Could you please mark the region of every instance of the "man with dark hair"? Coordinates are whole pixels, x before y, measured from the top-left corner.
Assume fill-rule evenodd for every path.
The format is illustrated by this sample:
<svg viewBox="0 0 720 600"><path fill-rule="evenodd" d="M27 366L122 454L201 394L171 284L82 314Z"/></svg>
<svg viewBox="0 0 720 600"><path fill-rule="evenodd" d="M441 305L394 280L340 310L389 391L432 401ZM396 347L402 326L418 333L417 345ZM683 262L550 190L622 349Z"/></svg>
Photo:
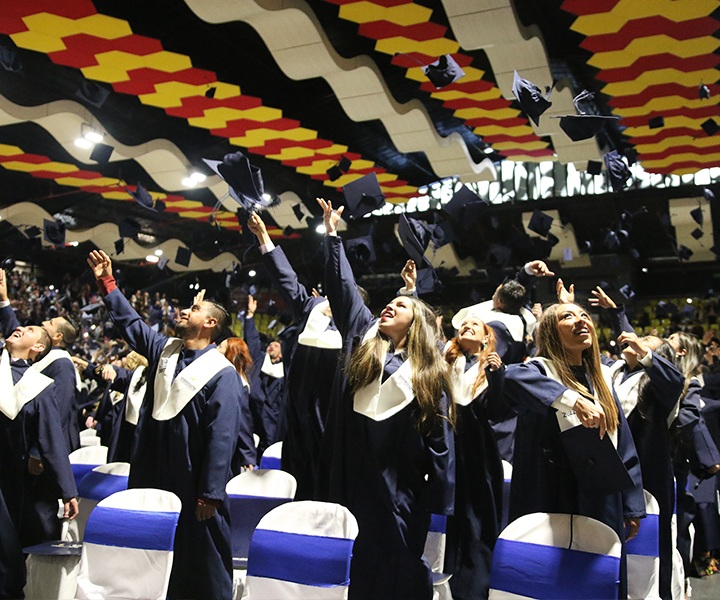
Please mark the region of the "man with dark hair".
<svg viewBox="0 0 720 600"><path fill-rule="evenodd" d="M88 259L113 322L131 347L148 359L147 392L140 409L128 487L152 487L173 491L183 502L175 539L173 567L168 590L168 598L224 599L232 597L232 556L228 502L225 490L238 438L242 437L246 447L253 447L251 426L241 418L241 380L233 365L219 352L213 342L224 328L227 312L215 303L196 297L191 307L181 311L176 325L177 338L170 338L154 331L133 308L117 287L109 257L103 251L92 251Z"/></svg>
<svg viewBox="0 0 720 600"><path fill-rule="evenodd" d="M48 353L51 343L49 336L40 326L19 327L6 337L5 349L0 354L0 493L6 507L0 507L2 525L0 559L0 597L22 597L26 574L21 548L24 544L23 527L24 505L28 500L28 486L32 484L27 472L31 450L39 455L38 460L44 467L44 475L51 484L57 513L57 498L63 498L64 517L73 519L77 513L76 486L63 439L55 396L55 386L50 378L31 368L30 363ZM5 273L0 269L0 284L5 285ZM12 531L6 531L8 517L12 524Z"/></svg>
<svg viewBox="0 0 720 600"><path fill-rule="evenodd" d="M493 297L493 304L495 308L509 314L520 314L521 310L527 302L527 289L518 281L513 279L505 282L498 287Z"/></svg>

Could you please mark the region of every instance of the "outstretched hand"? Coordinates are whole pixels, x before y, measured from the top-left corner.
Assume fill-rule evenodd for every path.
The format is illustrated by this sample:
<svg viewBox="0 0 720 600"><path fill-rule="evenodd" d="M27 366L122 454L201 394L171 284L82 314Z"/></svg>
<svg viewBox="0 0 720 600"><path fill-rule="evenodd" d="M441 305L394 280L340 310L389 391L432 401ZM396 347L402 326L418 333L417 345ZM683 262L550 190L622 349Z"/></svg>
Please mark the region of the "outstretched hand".
<svg viewBox="0 0 720 600"><path fill-rule="evenodd" d="M605 292L599 285L593 290L591 290L592 297L589 298L589 302L591 306L595 306L606 309L613 309L618 308L616 304Z"/></svg>
<svg viewBox="0 0 720 600"><path fill-rule="evenodd" d="M108 255L103 250L94 250L90 252L87 260L88 264L91 268L96 279L104 277L112 276L112 262Z"/></svg>
<svg viewBox="0 0 720 600"><path fill-rule="evenodd" d="M199 304L204 301L206 290L202 289L194 296L192 306Z"/></svg>
<svg viewBox="0 0 720 600"><path fill-rule="evenodd" d="M257 307L257 300L250 294L248 294L248 300L247 317L250 318L255 314Z"/></svg>
<svg viewBox="0 0 720 600"><path fill-rule="evenodd" d="M7 276L6 272L2 269L0 269L0 301L8 301L7 282Z"/></svg>
<svg viewBox="0 0 720 600"><path fill-rule="evenodd" d="M261 217L253 211L249 216L247 223L250 230L256 237L260 245L266 245L271 241L265 224Z"/></svg>
<svg viewBox="0 0 720 600"><path fill-rule="evenodd" d="M626 344L641 358L645 357L650 350L643 340L637 336L636 332L622 332L618 338L617 342L620 347L622 347Z"/></svg>
<svg viewBox="0 0 720 600"><path fill-rule="evenodd" d="M526 264L527 268L531 271L534 276L539 277L544 277L553 276L556 274L551 271L545 262L541 260L536 260Z"/></svg>
<svg viewBox="0 0 720 600"><path fill-rule="evenodd" d="M341 217L344 210L344 206L342 206L336 210L333 210L331 201L326 201L321 198L316 198L317 203L323 209L323 218L326 231L327 234L334 234L337 230L337 224Z"/></svg>
<svg viewBox="0 0 720 600"><path fill-rule="evenodd" d="M563 303L574 303L575 301L574 284L572 284L566 289L562 280L559 278L556 285L556 290L557 294L558 302Z"/></svg>
<svg viewBox="0 0 720 600"><path fill-rule="evenodd" d="M412 290L416 287L417 273L415 262L412 260L408 260L405 264L401 272L401 276L405 284L405 288L408 290Z"/></svg>

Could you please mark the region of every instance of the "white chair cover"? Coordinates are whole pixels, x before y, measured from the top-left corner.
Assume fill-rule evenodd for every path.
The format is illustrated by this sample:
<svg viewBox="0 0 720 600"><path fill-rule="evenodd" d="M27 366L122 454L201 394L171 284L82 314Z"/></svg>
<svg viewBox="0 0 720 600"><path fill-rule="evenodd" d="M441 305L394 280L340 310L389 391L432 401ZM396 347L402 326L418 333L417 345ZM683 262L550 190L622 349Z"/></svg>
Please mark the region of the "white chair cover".
<svg viewBox="0 0 720 600"><path fill-rule="evenodd" d="M76 485L89 472L94 468L102 464L107 464L107 458L108 448L104 446L88 446L77 449L69 454L69 458L75 479Z"/></svg>
<svg viewBox="0 0 720 600"><path fill-rule="evenodd" d="M277 442L270 445L264 452L261 459L260 468L265 469L281 469L282 442Z"/></svg>
<svg viewBox="0 0 720 600"><path fill-rule="evenodd" d="M248 552L252 535L261 518L271 510L293 499L297 486L295 478L289 473L279 470L257 469L253 471L247 471L235 477L228 482L226 489L229 498L233 556L233 598L239 600L243 592L246 573Z"/></svg>
<svg viewBox="0 0 720 600"><path fill-rule="evenodd" d="M502 463L504 475L502 506L502 516L501 527L504 528L509 524L509 503L511 484L513 468L512 464L507 461L503 460Z"/></svg>
<svg viewBox="0 0 720 600"><path fill-rule="evenodd" d="M659 574L660 570L659 547L659 506L655 498L648 491L644 491L647 517L642 520L638 536L626 543L628 582L628 600L659 600Z"/></svg>
<svg viewBox="0 0 720 600"><path fill-rule="evenodd" d="M172 565L174 538L181 505L179 498L173 493L162 490L137 488L118 492L100 501L88 519L82 551L76 598L83 600L102 600L110 598L160 600L165 599Z"/></svg>
<svg viewBox="0 0 720 600"><path fill-rule="evenodd" d="M80 440L81 447L89 446L94 445L100 445L101 443L100 439L97 435L97 431L91 427L80 432L79 436Z"/></svg>
<svg viewBox="0 0 720 600"><path fill-rule="evenodd" d="M446 535L447 517L443 515L431 514L431 521L426 540L423 556L430 566L432 572L433 584L433 600L451 599L452 597L449 586L449 580L452 575L444 572L444 568L446 545Z"/></svg>
<svg viewBox="0 0 720 600"><path fill-rule="evenodd" d="M321 600L346 598L348 586L353 543L358 533L357 521L350 511L338 504L310 501L285 503L271 511L262 518L252 538L249 555L247 581L242 598L253 600L277 600L304 599Z"/></svg>
<svg viewBox="0 0 720 600"><path fill-rule="evenodd" d="M608 526L596 520L584 516L561 514L533 513L522 517L510 523L500 535L495 546L491 570L489 598L493 600L569 598L584 600L603 598L618 598L621 543L616 533Z"/></svg>

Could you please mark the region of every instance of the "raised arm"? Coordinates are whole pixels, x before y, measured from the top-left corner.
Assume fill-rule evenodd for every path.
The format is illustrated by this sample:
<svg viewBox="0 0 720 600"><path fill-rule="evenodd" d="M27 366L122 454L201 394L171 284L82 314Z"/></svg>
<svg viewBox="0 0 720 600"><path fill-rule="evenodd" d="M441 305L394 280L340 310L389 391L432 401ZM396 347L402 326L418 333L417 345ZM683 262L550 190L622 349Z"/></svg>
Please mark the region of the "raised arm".
<svg viewBox="0 0 720 600"><path fill-rule="evenodd" d="M615 337L619 336L624 332L634 333L634 329L630 323L625 312L624 305L618 306L605 292L599 285L593 290L591 290L591 296L588 301L592 306L605 309L611 320L611 325Z"/></svg>
<svg viewBox="0 0 720 600"><path fill-rule="evenodd" d="M20 324L16 316L14 311L10 305L7 289L7 277L4 270L0 268L0 325L2 328L3 335L6 339Z"/></svg>
<svg viewBox="0 0 720 600"><path fill-rule="evenodd" d="M259 365L261 365L264 357L264 352L261 344L260 337L255 324L254 317L257 307L257 302L252 295L248 294L248 306L244 321L243 335L254 364L259 370Z"/></svg>
<svg viewBox="0 0 720 600"><path fill-rule="evenodd" d="M318 203L323 210L323 214L326 231L327 252L325 266L325 274L327 293L336 326L345 340L350 336L365 330L374 319L372 314L365 304L357 289L352 269L347 259L341 240L337 235L336 227L342 213L343 207L334 212L331 202L326 202L322 199L318 199Z"/></svg>

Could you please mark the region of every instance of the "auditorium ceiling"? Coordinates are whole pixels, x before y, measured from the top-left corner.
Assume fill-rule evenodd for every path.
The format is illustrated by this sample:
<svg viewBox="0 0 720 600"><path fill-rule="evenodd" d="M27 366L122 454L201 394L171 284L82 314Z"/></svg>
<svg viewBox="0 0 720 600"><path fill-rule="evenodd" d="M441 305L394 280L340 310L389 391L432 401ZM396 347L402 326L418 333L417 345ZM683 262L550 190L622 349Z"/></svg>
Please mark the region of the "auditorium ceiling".
<svg viewBox="0 0 720 600"><path fill-rule="evenodd" d="M541 163L549 160L584 173L613 149L651 174L688 176L720 165L720 116L718 112L718 2L714 0L597 0L156 0L148 3L137 0L13 0L0 11L0 200L5 239L24 247L28 228L54 216L67 224L66 244L92 242L124 261L142 261L152 248L164 246L169 270L229 269L232 262L248 262L247 246L228 187L205 163L240 150L259 169L274 206L266 213L272 237L310 257L318 243L312 216L319 214L314 199L319 195L343 203L342 187L364 175L375 173L387 202L401 206L450 176L470 185L500 177L503 162ZM551 86L550 107L535 124L513 95L513 72L542 88ZM588 114L614 116L593 137L575 142L560 128L560 115L577 114L579 108ZM566 209L580 245L598 222L598 206L573 211L569 201L539 204L540 208ZM668 195L638 193L630 188L601 196L614 215L620 206L641 207L657 201L668 210ZM455 81L437 88L422 68L449 54L464 74ZM374 235L389 255L388 268L395 270L401 250L388 241L396 216L374 219ZM644 238L648 258L674 257L682 240L662 234L653 246L651 228ZM492 210L524 232L532 203L510 202ZM455 248L453 262L473 259L473 274L483 267L485 248ZM141 230L125 238L122 253L117 252L118 226L130 218ZM74 141L91 130L105 136L97 145L80 149ZM178 245L193 252L188 268L171 260ZM151 210L135 202L139 186L148 191L156 205ZM713 247L713 215L708 204L704 245ZM573 98L585 89L595 96L576 108ZM182 183L195 171L207 177L190 187ZM703 196L693 185L674 196ZM696 258L715 259L711 253L698 252ZM483 228L470 233L482 239ZM378 259L377 274L386 268Z"/></svg>

